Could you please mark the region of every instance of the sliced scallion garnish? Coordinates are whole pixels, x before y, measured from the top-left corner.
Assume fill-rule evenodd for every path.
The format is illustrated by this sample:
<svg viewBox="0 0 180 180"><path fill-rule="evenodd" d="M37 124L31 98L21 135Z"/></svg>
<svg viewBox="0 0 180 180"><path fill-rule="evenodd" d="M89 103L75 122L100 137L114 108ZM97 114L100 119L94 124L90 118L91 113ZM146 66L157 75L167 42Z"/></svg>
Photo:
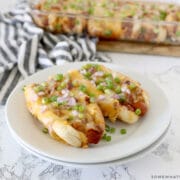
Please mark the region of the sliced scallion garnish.
<svg viewBox="0 0 180 180"><path fill-rule="evenodd" d="M141 108L140 110L139 108L135 110L135 114L139 116L141 113Z"/></svg>
<svg viewBox="0 0 180 180"><path fill-rule="evenodd" d="M127 132L127 130L125 129L121 129L120 132L122 135L126 134Z"/></svg>

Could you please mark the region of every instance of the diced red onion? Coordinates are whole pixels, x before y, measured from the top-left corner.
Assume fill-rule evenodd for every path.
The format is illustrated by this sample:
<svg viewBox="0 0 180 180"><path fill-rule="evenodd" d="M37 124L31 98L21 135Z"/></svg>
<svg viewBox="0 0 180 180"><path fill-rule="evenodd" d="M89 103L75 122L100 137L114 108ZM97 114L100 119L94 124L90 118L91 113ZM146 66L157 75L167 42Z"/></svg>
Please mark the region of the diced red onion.
<svg viewBox="0 0 180 180"><path fill-rule="evenodd" d="M96 76L92 76L93 81L96 81L97 79L97 77Z"/></svg>
<svg viewBox="0 0 180 180"><path fill-rule="evenodd" d="M100 77L101 77L105 74L104 73L103 71L98 71L94 73L93 76Z"/></svg>
<svg viewBox="0 0 180 180"><path fill-rule="evenodd" d="M100 82L100 85L105 86L107 85L106 82L102 82L101 84Z"/></svg>
<svg viewBox="0 0 180 180"><path fill-rule="evenodd" d="M42 91L37 94L40 96L41 96L45 95L45 92Z"/></svg>
<svg viewBox="0 0 180 180"><path fill-rule="evenodd" d="M95 73L96 69L93 67L92 66L89 70L89 71L91 74Z"/></svg>
<svg viewBox="0 0 180 180"><path fill-rule="evenodd" d="M86 128L89 129L95 129L95 124L93 122L89 122L88 124L87 122Z"/></svg>
<svg viewBox="0 0 180 180"><path fill-rule="evenodd" d="M127 92L126 93L130 94L130 90L128 89L127 85L123 85L121 88L122 93L123 92Z"/></svg>
<svg viewBox="0 0 180 180"><path fill-rule="evenodd" d="M57 100L58 103L62 103L67 101L67 97L61 96L62 97L58 97Z"/></svg>
<svg viewBox="0 0 180 180"><path fill-rule="evenodd" d="M70 92L68 89L64 89L60 92L63 94L63 97L68 97Z"/></svg>
<svg viewBox="0 0 180 180"><path fill-rule="evenodd" d="M32 101L35 102L38 100L38 96L37 95L32 93L31 96Z"/></svg>
<svg viewBox="0 0 180 180"><path fill-rule="evenodd" d="M84 75L88 72L84 69L81 69L80 72L80 73Z"/></svg>
<svg viewBox="0 0 180 180"><path fill-rule="evenodd" d="M76 105L76 101L75 98L71 97L68 99L68 105L71 106L75 106Z"/></svg>
<svg viewBox="0 0 180 180"><path fill-rule="evenodd" d="M79 112L78 114L78 111L74 110L71 112L73 116L78 116Z"/></svg>
<svg viewBox="0 0 180 180"><path fill-rule="evenodd" d="M91 82L91 84L96 86L95 81L93 80L89 81Z"/></svg>
<svg viewBox="0 0 180 180"><path fill-rule="evenodd" d="M79 96L83 96L84 94L81 90L79 93Z"/></svg>
<svg viewBox="0 0 180 180"><path fill-rule="evenodd" d="M43 105L43 107L42 105L40 109L41 113L42 113L46 111L47 110L47 106L45 105Z"/></svg>
<svg viewBox="0 0 180 180"><path fill-rule="evenodd" d="M112 98L116 99L120 99L120 96L118 94L114 94L113 93Z"/></svg>
<svg viewBox="0 0 180 180"><path fill-rule="evenodd" d="M99 95L98 97L98 101L99 99L100 101L105 99L105 95Z"/></svg>

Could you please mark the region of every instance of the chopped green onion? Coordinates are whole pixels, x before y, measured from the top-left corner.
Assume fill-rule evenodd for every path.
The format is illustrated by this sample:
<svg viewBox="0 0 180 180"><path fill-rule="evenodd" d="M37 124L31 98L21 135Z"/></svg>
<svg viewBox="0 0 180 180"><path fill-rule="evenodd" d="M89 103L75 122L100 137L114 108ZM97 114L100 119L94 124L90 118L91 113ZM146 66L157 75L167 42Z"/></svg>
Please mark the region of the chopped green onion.
<svg viewBox="0 0 180 180"><path fill-rule="evenodd" d="M104 86L100 85L99 86L98 84L97 89L102 91L104 88Z"/></svg>
<svg viewBox="0 0 180 180"><path fill-rule="evenodd" d="M63 89L60 84L57 88L58 91L61 91Z"/></svg>
<svg viewBox="0 0 180 180"><path fill-rule="evenodd" d="M103 82L105 82L101 79L100 79L96 81L97 86L98 85Z"/></svg>
<svg viewBox="0 0 180 180"><path fill-rule="evenodd" d="M64 105L68 104L66 103L68 102L64 101L60 103L57 104L64 106L62 105Z"/></svg>
<svg viewBox="0 0 180 180"><path fill-rule="evenodd" d="M110 132L110 126L109 125L105 125L105 130L106 132Z"/></svg>
<svg viewBox="0 0 180 180"><path fill-rule="evenodd" d="M95 102L95 97L90 97L90 102L93 103Z"/></svg>
<svg viewBox="0 0 180 180"><path fill-rule="evenodd" d="M46 87L47 86L47 82L43 82L42 81L41 86Z"/></svg>
<svg viewBox="0 0 180 180"><path fill-rule="evenodd" d="M66 10L67 10L67 6L63 6L63 9Z"/></svg>
<svg viewBox="0 0 180 180"><path fill-rule="evenodd" d="M156 9L158 7L154 4L152 4L151 7L152 9Z"/></svg>
<svg viewBox="0 0 180 180"><path fill-rule="evenodd" d="M88 9L88 12L91 16L94 12L94 9L95 8L91 7Z"/></svg>
<svg viewBox="0 0 180 180"><path fill-rule="evenodd" d="M85 108L83 105L75 105L74 107L73 105L73 110L76 110L80 112L84 112Z"/></svg>
<svg viewBox="0 0 180 180"><path fill-rule="evenodd" d="M80 105L78 107L78 111L80 112L84 112L85 108L84 106Z"/></svg>
<svg viewBox="0 0 180 180"><path fill-rule="evenodd" d="M117 86L115 90L115 92L119 94L120 92L121 94L121 87L119 86Z"/></svg>
<svg viewBox="0 0 180 180"><path fill-rule="evenodd" d="M120 83L121 82L119 78L117 77L115 77L114 80L116 83Z"/></svg>
<svg viewBox="0 0 180 180"><path fill-rule="evenodd" d="M55 80L58 81L62 81L63 79L63 74L58 74L55 76Z"/></svg>
<svg viewBox="0 0 180 180"><path fill-rule="evenodd" d="M106 8L106 3L102 3L104 4L101 4L101 7Z"/></svg>
<svg viewBox="0 0 180 180"><path fill-rule="evenodd" d="M67 121L71 121L75 118L71 115L70 115L67 120Z"/></svg>
<svg viewBox="0 0 180 180"><path fill-rule="evenodd" d="M48 133L48 129L47 128L43 128L42 131L43 133L47 134Z"/></svg>
<svg viewBox="0 0 180 180"><path fill-rule="evenodd" d="M46 97L45 97L43 98L42 99L42 104L46 104L50 103L50 99Z"/></svg>
<svg viewBox="0 0 180 180"><path fill-rule="evenodd" d="M141 108L140 110L139 108L135 110L135 114L139 116L141 113Z"/></svg>
<svg viewBox="0 0 180 180"><path fill-rule="evenodd" d="M106 11L105 15L109 17L113 17L114 15L114 13L110 11Z"/></svg>
<svg viewBox="0 0 180 180"><path fill-rule="evenodd" d="M58 1L60 0L48 0L55 4L56 3L60 2Z"/></svg>
<svg viewBox="0 0 180 180"><path fill-rule="evenodd" d="M112 74L110 73L105 73L104 76L106 78L112 78Z"/></svg>
<svg viewBox="0 0 180 180"><path fill-rule="evenodd" d="M127 130L125 129L121 129L120 132L122 135L126 134L127 132Z"/></svg>
<svg viewBox="0 0 180 180"><path fill-rule="evenodd" d="M87 70L92 67L92 64L87 64L83 66L84 67L82 68Z"/></svg>
<svg viewBox="0 0 180 180"><path fill-rule="evenodd" d="M50 96L50 101L53 102L57 101L57 96L52 96L51 98Z"/></svg>
<svg viewBox="0 0 180 180"><path fill-rule="evenodd" d="M104 33L104 35L109 36L113 35L112 34L112 30L105 30Z"/></svg>
<svg viewBox="0 0 180 180"><path fill-rule="evenodd" d="M179 20L180 18L180 12L177 12L176 15Z"/></svg>
<svg viewBox="0 0 180 180"><path fill-rule="evenodd" d="M105 133L102 137L102 139L106 140L106 138L107 134Z"/></svg>
<svg viewBox="0 0 180 180"><path fill-rule="evenodd" d="M90 79L91 75L91 73L89 72L85 72L87 73L83 75L88 79Z"/></svg>
<svg viewBox="0 0 180 180"><path fill-rule="evenodd" d="M108 79L105 80L107 85L106 87L109 89L113 89L114 87L113 81L112 80L108 78Z"/></svg>
<svg viewBox="0 0 180 180"><path fill-rule="evenodd" d="M66 84L67 83L63 82L60 84L61 88L65 88Z"/></svg>
<svg viewBox="0 0 180 180"><path fill-rule="evenodd" d="M176 31L176 36L179 37L180 37L180 30L178 31Z"/></svg>
<svg viewBox="0 0 180 180"><path fill-rule="evenodd" d="M87 90L86 86L84 85L80 85L79 90L85 93Z"/></svg>
<svg viewBox="0 0 180 180"><path fill-rule="evenodd" d="M35 92L37 92L44 91L44 87L40 85L34 87Z"/></svg>
<svg viewBox="0 0 180 180"><path fill-rule="evenodd" d="M81 113L79 113L78 117L81 119L85 118L83 117L85 116Z"/></svg>
<svg viewBox="0 0 180 180"><path fill-rule="evenodd" d="M126 100L126 99L125 95L121 94L119 94L120 98L119 99L120 103L124 103Z"/></svg>
<svg viewBox="0 0 180 180"><path fill-rule="evenodd" d="M26 86L25 85L22 87L22 91L25 91Z"/></svg>
<svg viewBox="0 0 180 180"><path fill-rule="evenodd" d="M109 136L105 133L102 138L104 140L108 142L111 141L111 136Z"/></svg>
<svg viewBox="0 0 180 180"><path fill-rule="evenodd" d="M77 106L76 104L74 107L73 105L73 110L78 110L79 108L78 104Z"/></svg>
<svg viewBox="0 0 180 180"><path fill-rule="evenodd" d="M129 86L130 91L131 90L134 90L136 87L137 86L133 83L132 82Z"/></svg>
<svg viewBox="0 0 180 180"><path fill-rule="evenodd" d="M104 90L105 94L111 94L113 92L111 90L107 89Z"/></svg>
<svg viewBox="0 0 180 180"><path fill-rule="evenodd" d="M62 25L60 24L56 24L55 27L56 30L60 31L62 27Z"/></svg>
<svg viewBox="0 0 180 180"><path fill-rule="evenodd" d="M84 1L82 0L76 0L76 2L81 3Z"/></svg>
<svg viewBox="0 0 180 180"><path fill-rule="evenodd" d="M95 94L91 93L87 94L91 97L95 97Z"/></svg>
<svg viewBox="0 0 180 180"><path fill-rule="evenodd" d="M154 21L159 21L160 19L161 18L157 15L154 15L153 18Z"/></svg>
<svg viewBox="0 0 180 180"><path fill-rule="evenodd" d="M106 136L106 141L109 142L111 141L111 136Z"/></svg>
<svg viewBox="0 0 180 180"><path fill-rule="evenodd" d="M171 4L170 3L169 8L173 8L174 6L175 5Z"/></svg>
<svg viewBox="0 0 180 180"><path fill-rule="evenodd" d="M113 83L112 82L108 82L106 87L109 89L113 89L114 87Z"/></svg>
<svg viewBox="0 0 180 180"><path fill-rule="evenodd" d="M51 4L52 3L47 2L44 3L44 8L48 10L49 8L50 10Z"/></svg>
<svg viewBox="0 0 180 180"><path fill-rule="evenodd" d="M167 12L163 11L160 11L160 20L165 20L167 15Z"/></svg>
<svg viewBox="0 0 180 180"><path fill-rule="evenodd" d="M97 70L98 70L100 66L97 64L92 64L92 68L93 67Z"/></svg>
<svg viewBox="0 0 180 180"><path fill-rule="evenodd" d="M57 102L53 102L52 105L57 108L58 106L59 108L59 103Z"/></svg>
<svg viewBox="0 0 180 180"><path fill-rule="evenodd" d="M159 29L158 28L154 28L153 31L156 35L157 34L159 33Z"/></svg>
<svg viewBox="0 0 180 180"><path fill-rule="evenodd" d="M140 30L141 34L147 33L146 32L146 28L142 27L141 28ZM155 19L154 18L154 20L155 20Z"/></svg>
<svg viewBox="0 0 180 180"><path fill-rule="evenodd" d="M117 130L113 127L110 128L110 133L115 133L115 130Z"/></svg>
<svg viewBox="0 0 180 180"><path fill-rule="evenodd" d="M96 68L96 71L100 66L97 64L87 64L83 66L84 67L82 68L87 70L91 68L92 67Z"/></svg>
<svg viewBox="0 0 180 180"><path fill-rule="evenodd" d="M75 24L78 25L80 24L80 21L77 19L76 18Z"/></svg>
<svg viewBox="0 0 180 180"><path fill-rule="evenodd" d="M77 85L78 87L78 81L76 80L75 79L72 83L72 85L76 87Z"/></svg>
<svg viewBox="0 0 180 180"><path fill-rule="evenodd" d="M70 4L70 6L72 9L76 9L76 5L74 4Z"/></svg>

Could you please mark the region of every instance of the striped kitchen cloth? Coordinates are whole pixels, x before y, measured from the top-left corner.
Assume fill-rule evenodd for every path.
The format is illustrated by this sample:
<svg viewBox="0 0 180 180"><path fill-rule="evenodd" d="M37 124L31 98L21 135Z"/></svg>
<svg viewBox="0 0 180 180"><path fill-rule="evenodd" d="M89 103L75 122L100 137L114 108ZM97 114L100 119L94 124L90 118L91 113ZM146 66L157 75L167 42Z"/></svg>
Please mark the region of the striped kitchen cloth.
<svg viewBox="0 0 180 180"><path fill-rule="evenodd" d="M81 37L61 35L54 35L50 33L44 31L36 26L33 22L29 13L30 10L26 2L20 2L14 9L9 12L5 14L0 14L0 104L4 105L8 96L19 81L34 73L40 69L49 67L55 65L60 65L65 62L84 61L84 60L93 61L97 61L108 62L111 60L105 56L101 56L96 53L96 45L97 39L89 38L87 36Z"/></svg>

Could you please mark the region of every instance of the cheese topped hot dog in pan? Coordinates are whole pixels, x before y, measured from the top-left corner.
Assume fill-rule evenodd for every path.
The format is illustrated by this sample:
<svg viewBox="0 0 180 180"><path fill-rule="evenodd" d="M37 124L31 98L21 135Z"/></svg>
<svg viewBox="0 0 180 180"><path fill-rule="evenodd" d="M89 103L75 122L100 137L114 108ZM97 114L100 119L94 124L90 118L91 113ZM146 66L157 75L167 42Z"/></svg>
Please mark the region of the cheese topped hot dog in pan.
<svg viewBox="0 0 180 180"><path fill-rule="evenodd" d="M45 29L54 33L61 33L81 35L85 33L91 36L101 38L99 39L114 40L127 40L134 41L158 43L173 44L180 44L180 6L175 4L162 3L158 2L129 1L115 0L98 0L94 1L90 0L40 0L32 4L32 9L31 13L35 23L39 26Z"/></svg>

